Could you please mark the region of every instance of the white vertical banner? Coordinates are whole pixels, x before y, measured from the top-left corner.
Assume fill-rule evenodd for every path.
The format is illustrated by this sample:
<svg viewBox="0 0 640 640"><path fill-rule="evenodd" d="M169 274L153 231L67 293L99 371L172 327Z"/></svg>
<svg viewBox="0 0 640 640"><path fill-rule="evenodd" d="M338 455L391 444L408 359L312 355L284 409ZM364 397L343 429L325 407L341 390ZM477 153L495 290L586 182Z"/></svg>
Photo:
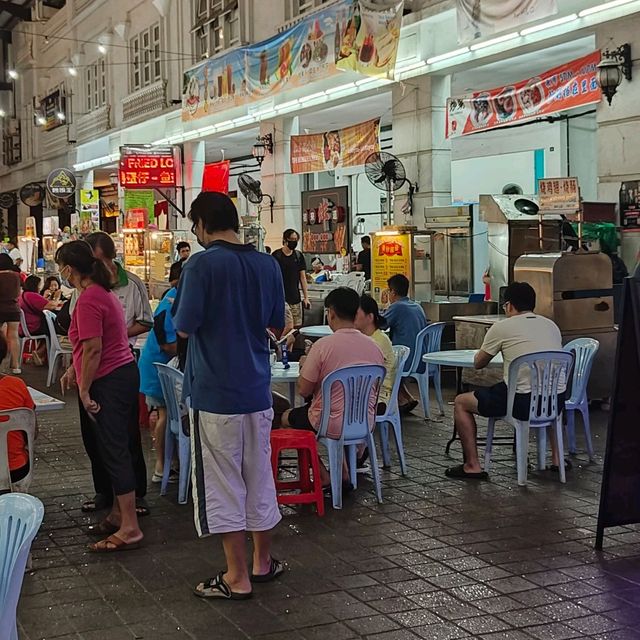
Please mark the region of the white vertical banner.
<svg viewBox="0 0 640 640"><path fill-rule="evenodd" d="M459 43L467 43L502 32L516 29L525 24L554 15L558 10L557 0L457 0L457 17L458 37Z"/></svg>

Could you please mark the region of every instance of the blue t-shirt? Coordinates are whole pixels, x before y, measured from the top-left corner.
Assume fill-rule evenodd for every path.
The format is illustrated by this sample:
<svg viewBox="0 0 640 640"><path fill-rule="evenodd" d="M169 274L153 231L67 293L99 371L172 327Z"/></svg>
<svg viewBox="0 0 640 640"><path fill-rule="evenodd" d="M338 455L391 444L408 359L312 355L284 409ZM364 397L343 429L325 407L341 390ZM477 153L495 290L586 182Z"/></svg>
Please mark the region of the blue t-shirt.
<svg viewBox="0 0 640 640"><path fill-rule="evenodd" d="M251 245L235 244L220 240L211 243L205 251L192 255L183 268L178 295L173 307L174 323L177 330L189 335L183 397L190 398L190 406L194 409L223 415L246 414L267 410L272 406L270 384L271 376L267 328L283 329L285 304L282 277L278 263L270 256L260 253Z"/></svg>
<svg viewBox="0 0 640 640"><path fill-rule="evenodd" d="M138 366L140 374L140 392L145 395L160 399L163 397L162 391L156 368L152 364L156 362L167 364L173 356L161 349L160 344L172 344L177 342L177 336L171 313L171 308L177 293L177 288L171 288L160 302L154 314L154 327L149 333L138 362Z"/></svg>
<svg viewBox="0 0 640 640"><path fill-rule="evenodd" d="M429 324L422 306L418 303L406 297L400 299L391 305L383 314L390 329L390 336L393 346L400 345L409 347L413 352L407 363L406 368L409 368L418 333Z"/></svg>

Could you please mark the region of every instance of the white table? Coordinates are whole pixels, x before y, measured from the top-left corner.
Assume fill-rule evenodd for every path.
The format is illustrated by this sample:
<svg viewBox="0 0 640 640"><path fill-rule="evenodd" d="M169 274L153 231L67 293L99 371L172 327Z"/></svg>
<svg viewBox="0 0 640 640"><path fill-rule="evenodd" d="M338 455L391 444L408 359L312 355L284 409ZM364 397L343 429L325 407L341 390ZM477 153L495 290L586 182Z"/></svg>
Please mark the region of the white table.
<svg viewBox="0 0 640 640"><path fill-rule="evenodd" d="M313 326L301 327L299 331L301 335L307 337L316 338L320 338L332 335L333 331L331 329L328 325L319 325Z"/></svg>
<svg viewBox="0 0 640 640"><path fill-rule="evenodd" d="M27 388L35 404L35 411L38 413L64 409L66 403L63 401L48 395L31 387Z"/></svg>
<svg viewBox="0 0 640 640"><path fill-rule="evenodd" d="M474 368L474 357L478 350L469 349L465 350L455 350L434 352L423 355L423 361L430 364L455 367L459 369L466 368ZM503 361L502 354L500 352L488 363L487 368L497 369L503 367Z"/></svg>
<svg viewBox="0 0 640 640"><path fill-rule="evenodd" d="M289 386L289 399L292 408L295 407L296 393L296 386L300 373L299 362L291 362L289 369L284 369L282 363L275 363L271 368L271 379L272 383L287 383Z"/></svg>

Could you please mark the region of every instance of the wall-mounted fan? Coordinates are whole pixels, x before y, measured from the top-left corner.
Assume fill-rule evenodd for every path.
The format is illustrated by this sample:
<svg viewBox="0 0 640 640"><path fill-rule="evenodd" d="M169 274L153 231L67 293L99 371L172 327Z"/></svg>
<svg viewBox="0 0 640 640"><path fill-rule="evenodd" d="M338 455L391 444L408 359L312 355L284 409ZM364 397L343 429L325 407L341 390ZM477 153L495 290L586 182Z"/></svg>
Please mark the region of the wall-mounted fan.
<svg viewBox="0 0 640 640"><path fill-rule="evenodd" d="M405 169L401 161L395 156L386 152L374 152L368 156L365 162L365 172L369 180L373 185L387 193L387 223L391 221L392 204L391 199L392 193L398 190L407 182L411 185L411 182L407 179Z"/></svg>
<svg viewBox="0 0 640 640"><path fill-rule="evenodd" d="M260 181L245 173L242 173L238 179L238 186L243 196L251 203L260 206L264 199L268 199L270 208L270 218L272 224L274 222L273 215L274 200L271 195L263 193Z"/></svg>

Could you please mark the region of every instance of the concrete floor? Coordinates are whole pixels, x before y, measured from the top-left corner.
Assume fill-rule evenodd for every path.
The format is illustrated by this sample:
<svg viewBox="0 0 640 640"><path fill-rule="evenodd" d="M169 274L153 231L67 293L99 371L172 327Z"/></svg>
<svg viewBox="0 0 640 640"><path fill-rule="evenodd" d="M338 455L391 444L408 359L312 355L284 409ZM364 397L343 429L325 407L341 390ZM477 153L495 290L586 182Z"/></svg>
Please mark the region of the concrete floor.
<svg viewBox="0 0 640 640"><path fill-rule="evenodd" d="M86 526L96 519L81 513L80 504L94 493L80 436L76 404L72 399L65 411L41 415L33 493L42 499L46 508L45 520L33 548L34 570L25 577L18 615L21 639L95 640L244 639L346 640L354 637L384 640L483 638L489 640L597 638L623 640L640 637L640 531L634 527L614 529L607 535L603 554L593 551L606 417L601 411L593 414L597 463L589 464L585 455L578 455L564 487L551 472L530 472L528 487L518 488L511 447L497 447L491 482L474 484L445 479L443 469L461 458L459 445L454 445L451 459L443 454L451 429L451 406L446 417L428 423L416 415L403 422L409 474L402 478L397 463L383 474L383 504L377 505L366 475L357 491L345 500L343 511L334 511L327 500L327 515L321 519L308 510L287 510L275 537L275 555L287 561L287 573L273 584L256 586L253 601L212 603L192 596L194 584L217 573L224 565L219 539L196 540L190 505L177 505L175 484L165 498L158 495L158 485L150 485L148 498L153 513L142 521L146 542L141 550L98 557L87 552ZM44 390L44 371L25 367L25 379Z"/></svg>

